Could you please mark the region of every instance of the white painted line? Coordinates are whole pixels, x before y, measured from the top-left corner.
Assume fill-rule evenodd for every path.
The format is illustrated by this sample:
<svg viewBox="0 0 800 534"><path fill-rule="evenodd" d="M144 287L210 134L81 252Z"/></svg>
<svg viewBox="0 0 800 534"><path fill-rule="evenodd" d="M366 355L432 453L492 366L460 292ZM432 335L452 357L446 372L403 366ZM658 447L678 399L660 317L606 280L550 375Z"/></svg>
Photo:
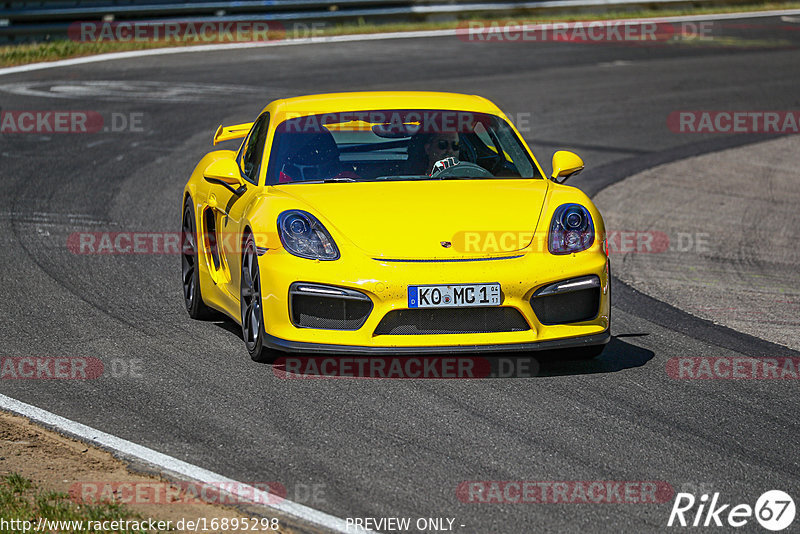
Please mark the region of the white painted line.
<svg viewBox="0 0 800 534"><path fill-rule="evenodd" d="M0 76L22 72L27 72L51 68L70 66L114 60L185 53L276 47L296 45L333 43L338 42L357 42L362 41L449 36L458 34L454 30L441 30L419 31L349 35L292 39L276 41L233 43L173 47L110 53L88 56L48 62L36 63L0 69Z"/></svg>
<svg viewBox="0 0 800 534"><path fill-rule="evenodd" d="M247 502L277 510L293 517L339 532L346 532L346 522L342 519L285 499L273 503L276 499L261 490L148 448L106 433L0 394L0 408L22 416L80 440L115 452L125 459L141 461L156 468L161 472L181 480L218 485L225 484L224 488L230 488L234 491L219 491L235 497L242 502ZM264 505L265 501L272 504Z"/></svg>
<svg viewBox="0 0 800 534"><path fill-rule="evenodd" d="M468 28L381 33L371 34L360 34L292 39L277 41L214 44L208 45L187 46L109 53L55 61L29 64L19 66L0 68L0 76L60 67L64 67L115 60L175 54L288 46L298 45L351 42L442 37L468 34ZM655 22L683 22L725 20L747 18L758 18L800 15L800 8L791 10L779 10L681 16L634 19L605 20L604 22L618 22L630 25L648 24ZM535 24L522 26L526 29L536 30L546 25ZM582 21L576 24L587 24L591 21ZM566 29L577 23L567 23ZM520 19L520 22L524 22L524 17Z"/></svg>

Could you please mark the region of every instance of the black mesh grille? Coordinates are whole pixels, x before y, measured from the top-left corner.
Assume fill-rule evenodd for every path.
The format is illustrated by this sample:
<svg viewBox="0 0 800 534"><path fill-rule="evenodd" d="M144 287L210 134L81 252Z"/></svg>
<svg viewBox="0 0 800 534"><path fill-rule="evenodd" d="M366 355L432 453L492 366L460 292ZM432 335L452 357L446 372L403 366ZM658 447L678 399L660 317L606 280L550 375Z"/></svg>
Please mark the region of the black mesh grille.
<svg viewBox="0 0 800 534"><path fill-rule="evenodd" d="M369 316L373 303L369 300L361 300L309 295L293 294L291 303L292 321L297 326L311 328L337 330L357 330L363 325Z"/></svg>
<svg viewBox="0 0 800 534"><path fill-rule="evenodd" d="M408 335L431 334L488 333L522 331L529 330L529 326L520 312L514 308L508 307L477 307L471 308L409 309L391 311L381 320L373 335Z"/></svg>
<svg viewBox="0 0 800 534"><path fill-rule="evenodd" d="M549 325L571 323L594 319L599 312L600 294L601 289L598 287L570 292L531 298L531 304L537 317L542 324Z"/></svg>

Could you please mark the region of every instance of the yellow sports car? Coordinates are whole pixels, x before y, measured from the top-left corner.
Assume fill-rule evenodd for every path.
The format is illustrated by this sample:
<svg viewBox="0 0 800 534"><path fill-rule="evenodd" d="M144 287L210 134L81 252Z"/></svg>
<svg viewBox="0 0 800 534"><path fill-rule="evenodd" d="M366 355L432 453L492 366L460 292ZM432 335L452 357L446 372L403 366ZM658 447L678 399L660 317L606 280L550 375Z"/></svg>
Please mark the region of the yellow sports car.
<svg viewBox="0 0 800 534"><path fill-rule="evenodd" d="M514 126L494 104L479 96L425 92L365 92L317 95L273 101L252 123L217 128L213 143L243 138L240 149L210 151L197 165L184 189L182 270L185 304L191 318L201 318L218 309L240 323L247 348L254 361L268 361L283 352L384 354L487 352L562 349L567 358L590 358L600 353L609 339L609 277L604 223L594 204L579 190L560 183L584 168L580 157L567 151L556 152L549 180Z"/></svg>

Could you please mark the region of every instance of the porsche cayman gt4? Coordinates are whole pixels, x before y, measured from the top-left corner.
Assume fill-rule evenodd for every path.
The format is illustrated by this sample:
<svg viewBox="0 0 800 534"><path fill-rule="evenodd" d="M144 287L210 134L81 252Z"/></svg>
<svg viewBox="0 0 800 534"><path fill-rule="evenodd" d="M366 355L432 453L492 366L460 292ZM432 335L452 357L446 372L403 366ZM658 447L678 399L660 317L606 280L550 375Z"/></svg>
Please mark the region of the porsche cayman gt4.
<svg viewBox="0 0 800 534"><path fill-rule="evenodd" d="M417 92L374 92L317 95L273 101L252 123L217 128L213 144L242 139L238 150L214 150L201 159L184 188L182 271L185 304L191 318L202 318L217 309L239 323L248 352L255 361L268 361L282 352L391 354L519 351L559 349L576 358L597 356L609 339L609 276L603 217L584 193L561 182L583 169L583 161L573 153L561 151L554 154L552 174L546 175L514 126L496 105L479 96Z"/></svg>

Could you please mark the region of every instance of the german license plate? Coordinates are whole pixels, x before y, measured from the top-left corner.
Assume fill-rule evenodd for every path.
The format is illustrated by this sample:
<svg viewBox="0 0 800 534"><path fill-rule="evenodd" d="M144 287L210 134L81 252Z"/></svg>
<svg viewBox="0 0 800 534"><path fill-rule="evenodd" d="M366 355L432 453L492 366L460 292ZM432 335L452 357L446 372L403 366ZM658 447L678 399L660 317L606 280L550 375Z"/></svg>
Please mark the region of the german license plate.
<svg viewBox="0 0 800 534"><path fill-rule="evenodd" d="M408 308L469 307L482 306L499 306L501 302L501 287L499 283L490 283L486 284L433 285L408 286Z"/></svg>

